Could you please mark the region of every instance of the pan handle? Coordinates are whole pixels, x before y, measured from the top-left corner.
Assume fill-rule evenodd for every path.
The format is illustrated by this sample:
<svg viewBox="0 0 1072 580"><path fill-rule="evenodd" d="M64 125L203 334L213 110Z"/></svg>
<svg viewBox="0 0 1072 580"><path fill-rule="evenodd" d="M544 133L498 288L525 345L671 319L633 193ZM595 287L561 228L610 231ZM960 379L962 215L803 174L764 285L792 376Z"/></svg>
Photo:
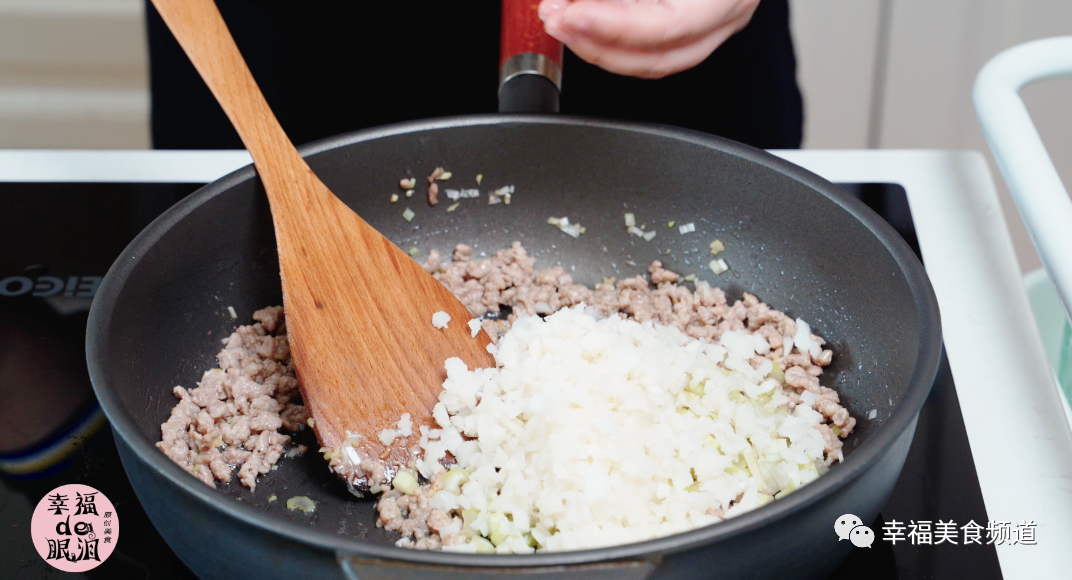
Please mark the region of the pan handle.
<svg viewBox="0 0 1072 580"><path fill-rule="evenodd" d="M658 566L656 562L645 560L630 560L599 563L558 566L508 567L458 566L417 563L407 563L339 554L338 561L345 580L433 578L445 580L464 580L472 578L500 578L521 577L528 578L537 576L541 579L574 579L583 577L587 580L644 580L650 577ZM489 556L476 556L484 559Z"/></svg>
<svg viewBox="0 0 1072 580"><path fill-rule="evenodd" d="M547 34L537 12L539 0L502 0L502 12L500 46L499 113L558 113L562 73L563 47L561 43Z"/></svg>

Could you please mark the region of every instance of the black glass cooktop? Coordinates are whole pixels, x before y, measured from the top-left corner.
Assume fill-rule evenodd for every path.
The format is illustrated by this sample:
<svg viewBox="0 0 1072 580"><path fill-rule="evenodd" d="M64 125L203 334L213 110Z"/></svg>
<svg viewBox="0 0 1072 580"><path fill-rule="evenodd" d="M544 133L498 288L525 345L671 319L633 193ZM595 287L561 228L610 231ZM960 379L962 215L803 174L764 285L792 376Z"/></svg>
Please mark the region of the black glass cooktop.
<svg viewBox="0 0 1072 580"><path fill-rule="evenodd" d="M80 438L82 448L65 461L39 473L0 476L0 578L75 579L79 578L184 579L194 578L156 532L141 507L123 471L109 428L105 427L89 437L79 434L76 424L93 413L95 404L84 365L84 338L86 314L95 286L126 243L160 212L199 186L195 184L0 184L0 352L0 406L7 434L0 442L0 464L11 465L62 438ZM944 356L938 378L919 418L915 438L898 483L878 519L870 524L878 539L871 549L856 548L829 578L842 580L889 579L1002 578L995 550L988 545L913 545L906 540L893 545L881 540L887 522L952 520L962 525L970 520L986 526L987 518L952 376ZM38 556L30 540L29 523L33 507L50 489L70 482L94 486L110 498L122 520L120 540L112 557L93 571L74 575L53 569ZM893 184L846 184L842 185L886 218L919 253L904 189Z"/></svg>

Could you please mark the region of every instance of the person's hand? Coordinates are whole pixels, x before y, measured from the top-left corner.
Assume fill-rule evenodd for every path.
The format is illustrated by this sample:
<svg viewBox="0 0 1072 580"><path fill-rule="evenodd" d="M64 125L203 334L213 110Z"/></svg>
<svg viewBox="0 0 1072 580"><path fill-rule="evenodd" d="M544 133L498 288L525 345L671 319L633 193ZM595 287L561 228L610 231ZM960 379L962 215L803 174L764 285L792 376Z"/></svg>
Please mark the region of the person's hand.
<svg viewBox="0 0 1072 580"><path fill-rule="evenodd" d="M651 79L659 78L685 70L699 64L732 35L742 29L750 20L759 0L542 0L538 11L548 34L562 42L582 59L613 73Z"/></svg>

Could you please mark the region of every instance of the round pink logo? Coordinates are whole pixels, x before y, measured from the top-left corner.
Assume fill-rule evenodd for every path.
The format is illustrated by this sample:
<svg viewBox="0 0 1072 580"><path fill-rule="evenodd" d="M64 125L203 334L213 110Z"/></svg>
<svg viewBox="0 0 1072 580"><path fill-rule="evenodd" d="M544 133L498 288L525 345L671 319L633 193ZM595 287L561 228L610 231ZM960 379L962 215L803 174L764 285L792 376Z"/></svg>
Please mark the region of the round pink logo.
<svg viewBox="0 0 1072 580"><path fill-rule="evenodd" d="M117 515L111 501L95 488L78 484L68 484L56 488L44 496L37 505L31 520L31 535L35 548L45 561L59 570L69 572L81 572L90 570L98 566L110 556L118 541L119 527Z"/></svg>

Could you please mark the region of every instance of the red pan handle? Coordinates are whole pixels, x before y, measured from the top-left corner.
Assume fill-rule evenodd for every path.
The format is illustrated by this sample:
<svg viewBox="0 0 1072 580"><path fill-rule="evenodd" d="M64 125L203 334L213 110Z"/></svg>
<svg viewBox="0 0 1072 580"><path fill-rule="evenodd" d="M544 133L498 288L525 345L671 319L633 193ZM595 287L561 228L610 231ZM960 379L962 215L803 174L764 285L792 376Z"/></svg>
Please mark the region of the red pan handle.
<svg viewBox="0 0 1072 580"><path fill-rule="evenodd" d="M499 112L558 112L561 85L563 50L562 44L544 32L544 25L537 12L539 0L502 0L502 12L500 48Z"/></svg>

